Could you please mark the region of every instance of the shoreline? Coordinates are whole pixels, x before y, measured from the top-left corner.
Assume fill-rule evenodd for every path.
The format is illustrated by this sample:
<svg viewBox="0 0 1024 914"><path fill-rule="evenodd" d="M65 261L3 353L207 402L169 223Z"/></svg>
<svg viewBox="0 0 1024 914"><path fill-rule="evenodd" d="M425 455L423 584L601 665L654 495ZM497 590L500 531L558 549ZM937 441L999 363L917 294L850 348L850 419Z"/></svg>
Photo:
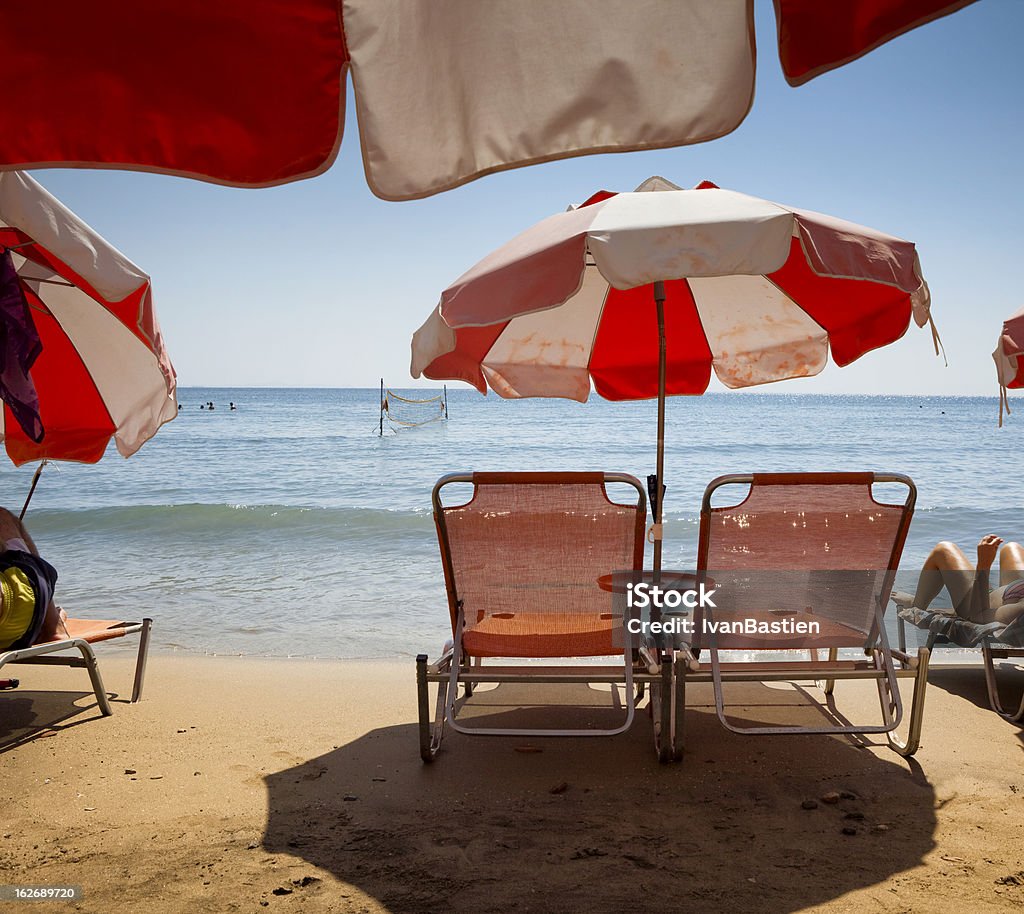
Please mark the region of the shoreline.
<svg viewBox="0 0 1024 914"><path fill-rule="evenodd" d="M417 914L441 905L455 912L616 912L634 909L637 897L667 897L695 911L979 911L1024 904L1023 732L987 709L981 670L935 670L929 690L921 751L911 760L901 759L877 741L814 736L761 738L729 734L715 719L710 687L688 688L687 754L680 765L658 765L645 712L619 737L586 740L448 737L436 763L425 767L417 755L414 665L404 662L153 655L142 702L129 705L132 657L100 654L107 689L118 693L112 718L99 718L84 670L20 666L21 689L0 694L0 794L6 813L0 840L0 862L8 884L79 884L86 897L59 909L90 911L296 910ZM798 692L760 686L743 689L740 716L772 715L768 705L782 703L785 715L804 713ZM853 717L877 701L870 683L841 683L836 695Z"/></svg>
<svg viewBox="0 0 1024 914"><path fill-rule="evenodd" d="M305 662L331 664L381 664L414 667L416 655L425 651L395 651L385 656L345 657L303 654L265 654L238 652L206 652L180 647L163 647L151 642L148 657L191 659L202 661L208 660L241 661ZM932 650L929 666L956 667L966 659L982 657L982 648L951 645L940 645ZM134 657L137 652L137 642L128 638L123 643L109 642L100 649L105 653L97 655L102 668L105 656L122 659ZM795 649L791 652L771 652L760 658L757 652L735 651L722 651L722 656L739 655L733 659L762 659L784 658L786 654L801 655L805 652ZM599 661L603 658L566 658L560 662L569 664ZM543 664L549 661L545 658L525 658L520 662ZM428 651L428 657L432 662L442 651Z"/></svg>

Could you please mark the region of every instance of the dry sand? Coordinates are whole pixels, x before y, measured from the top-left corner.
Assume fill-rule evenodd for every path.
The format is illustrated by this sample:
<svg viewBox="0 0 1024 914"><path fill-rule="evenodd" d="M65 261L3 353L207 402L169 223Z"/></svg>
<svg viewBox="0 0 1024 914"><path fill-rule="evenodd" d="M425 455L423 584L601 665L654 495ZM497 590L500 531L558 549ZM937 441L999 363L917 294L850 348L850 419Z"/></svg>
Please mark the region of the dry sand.
<svg viewBox="0 0 1024 914"><path fill-rule="evenodd" d="M586 740L449 737L435 765L423 766L416 751L414 665L159 656L152 658L143 702L130 706L130 662L118 655L102 661L108 687L121 693L112 718L100 719L82 670L20 667L21 689L0 694L0 884L78 883L85 893L79 904L49 903L27 910L111 912L484 912L769 911L981 912L1024 909L1024 733L986 709L981 671L933 673L922 750L909 762L880 745L836 737L742 737L723 730L708 707L710 692L691 687L687 756L682 764L659 766L654 756L646 713L622 737ZM750 685L739 715L772 717L768 702L802 703L798 694ZM838 684L837 696L852 716L875 700L870 683ZM835 804L820 801L830 791L844 794Z"/></svg>

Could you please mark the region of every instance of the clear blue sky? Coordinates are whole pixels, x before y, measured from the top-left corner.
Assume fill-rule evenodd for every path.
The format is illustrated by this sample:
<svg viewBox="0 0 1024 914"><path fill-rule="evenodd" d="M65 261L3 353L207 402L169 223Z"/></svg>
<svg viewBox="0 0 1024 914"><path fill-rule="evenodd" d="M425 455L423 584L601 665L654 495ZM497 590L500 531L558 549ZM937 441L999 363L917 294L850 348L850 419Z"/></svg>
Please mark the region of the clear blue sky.
<svg viewBox="0 0 1024 914"><path fill-rule="evenodd" d="M842 370L830 365L819 378L776 385L778 392L956 394L996 394L991 352L1002 320L1024 303L1019 279L1024 252L1021 223L1024 104L1024 0L984 0L896 40L856 62L794 90L784 82L777 57L774 16L770 0L756 0L759 64L754 109L735 133L711 143L656 152L583 157L494 175L423 201L390 204L372 197L363 176L352 99L340 156L324 177L271 189L241 190L159 175L63 169L37 170L35 177L153 277L157 309L180 384L187 386L374 386L382 374L392 386L408 386L409 338L436 303L441 290L487 252L532 223L599 189L629 190L654 173L687 187L707 178L724 187L857 221L915 242L933 295L933 312L949 356L949 368L932 354L930 334L912 327L905 339Z"/></svg>

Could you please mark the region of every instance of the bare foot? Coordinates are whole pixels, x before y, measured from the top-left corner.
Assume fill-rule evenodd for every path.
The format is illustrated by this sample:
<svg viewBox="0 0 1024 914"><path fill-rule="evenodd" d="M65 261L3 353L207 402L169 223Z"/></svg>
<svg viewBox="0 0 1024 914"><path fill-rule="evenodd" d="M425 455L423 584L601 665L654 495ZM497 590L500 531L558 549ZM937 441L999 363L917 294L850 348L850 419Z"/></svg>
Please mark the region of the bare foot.
<svg viewBox="0 0 1024 914"><path fill-rule="evenodd" d="M65 624L67 616L63 609L51 601L48 607L44 621L37 638L37 644L69 637Z"/></svg>

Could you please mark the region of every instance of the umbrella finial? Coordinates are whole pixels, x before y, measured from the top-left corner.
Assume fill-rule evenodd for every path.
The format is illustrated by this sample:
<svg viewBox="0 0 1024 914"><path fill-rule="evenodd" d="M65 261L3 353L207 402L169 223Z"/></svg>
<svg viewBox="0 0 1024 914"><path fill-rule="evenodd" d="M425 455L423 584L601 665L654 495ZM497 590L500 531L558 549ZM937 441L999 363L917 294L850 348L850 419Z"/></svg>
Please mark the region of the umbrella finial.
<svg viewBox="0 0 1024 914"><path fill-rule="evenodd" d="M636 188L634 192L651 192L672 191L683 190L680 186L661 176L655 175L645 180Z"/></svg>

